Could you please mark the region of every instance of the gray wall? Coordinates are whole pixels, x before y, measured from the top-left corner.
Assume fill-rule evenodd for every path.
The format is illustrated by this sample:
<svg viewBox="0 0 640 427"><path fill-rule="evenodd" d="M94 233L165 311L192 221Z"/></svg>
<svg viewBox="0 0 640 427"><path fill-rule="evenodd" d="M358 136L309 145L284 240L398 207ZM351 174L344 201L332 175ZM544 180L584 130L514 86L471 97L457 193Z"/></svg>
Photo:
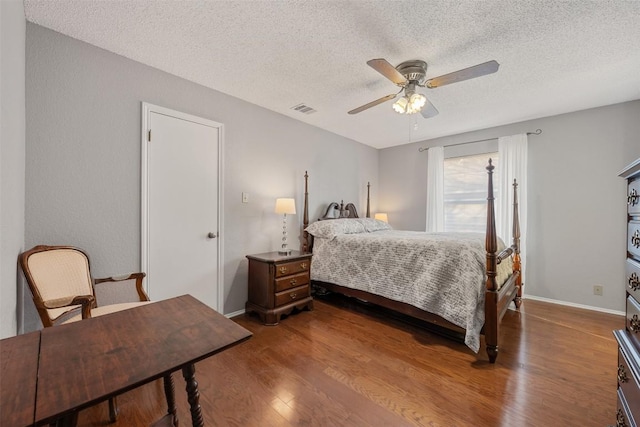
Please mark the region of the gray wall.
<svg viewBox="0 0 640 427"><path fill-rule="evenodd" d="M27 24L26 85L27 112L26 151L26 227L24 246L63 243L81 246L90 252L96 277L140 269L140 103L144 101L225 123L224 208L224 312L231 313L242 309L246 298L246 254L274 250L279 244L280 218L272 213L274 198L295 196L301 212L304 170L310 173L311 218L320 214L321 206L332 200L355 200L364 210L367 180L372 184L372 211L388 211L391 224L398 229L424 230L425 220L426 153L418 153L418 147L453 143L543 129L543 135L530 137L529 160L529 242L525 290L531 295L616 310L623 310L624 210L624 184L616 173L640 154L640 101L536 120L382 150L376 150L206 88L32 24ZM2 318L15 318L15 303L5 301L5 293L15 292L15 258L23 227L17 219L18 233L6 257L3 215L2 302ZM19 142L12 161L5 161L3 144L3 214L5 201L22 197L18 188L11 199L5 195L5 163L11 164L13 176L20 175ZM37 327L35 312L27 298L28 330ZM604 297L592 296L593 284L604 284ZM241 204L241 192L249 192L250 204ZM301 222L301 214L291 218L290 225ZM13 276L5 280L8 265L14 269ZM11 212L20 217L17 206Z"/></svg>
<svg viewBox="0 0 640 427"><path fill-rule="evenodd" d="M25 246L30 247L36 244L69 244L85 248L91 256L93 273L97 277L134 271L140 268L140 167L141 101L147 102L220 122L225 126L224 157L224 271L224 313L243 310L247 295L247 254L276 250L280 242L282 218L273 212L276 197L296 197L299 214L289 219L290 246L294 247L302 217L303 174L308 169L310 177L310 209L312 217L318 215L323 204L340 199L359 201L364 208L367 180L377 189L378 157L377 150L160 71L33 24L27 23L27 76L26 193L26 223ZM32 304L27 301L26 308L31 309L28 328L38 327ZM249 204L241 204L241 192L249 192Z"/></svg>
<svg viewBox="0 0 640 427"><path fill-rule="evenodd" d="M2 0L0 4L0 124L0 302L0 339L17 334L17 317L19 313L17 309L17 256L22 251L24 242L25 184L25 26L26 22L22 0Z"/></svg>
<svg viewBox="0 0 640 427"><path fill-rule="evenodd" d="M624 311L625 290L624 279L626 200L624 180L616 176L619 171L640 156L640 100L626 103L534 120L387 149L380 150L379 207L389 212L390 224L398 229L425 230L426 152L419 153L418 148L484 139L542 129L543 135L529 137L528 164L528 228L527 269L524 277L526 294L566 302L619 311ZM593 296L594 284L604 285L604 296Z"/></svg>

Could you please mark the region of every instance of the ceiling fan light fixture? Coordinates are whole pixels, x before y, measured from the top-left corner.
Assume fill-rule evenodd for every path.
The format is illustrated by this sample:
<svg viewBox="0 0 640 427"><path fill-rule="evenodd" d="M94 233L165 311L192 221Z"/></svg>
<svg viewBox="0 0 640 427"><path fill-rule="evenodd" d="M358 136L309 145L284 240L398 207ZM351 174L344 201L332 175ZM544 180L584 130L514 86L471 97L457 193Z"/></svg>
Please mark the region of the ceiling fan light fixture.
<svg viewBox="0 0 640 427"><path fill-rule="evenodd" d="M393 104L393 108L397 113L402 114L414 114L420 112L426 103L426 98L424 95L417 93L410 94L412 95L407 94L399 99Z"/></svg>
<svg viewBox="0 0 640 427"><path fill-rule="evenodd" d="M412 114L420 112L426 103L426 98L423 94L415 93L410 96L408 104L406 114Z"/></svg>
<svg viewBox="0 0 640 427"><path fill-rule="evenodd" d="M400 98L393 104L393 109L398 113L402 114L406 113L408 104L409 104L409 99L405 96L404 96Z"/></svg>

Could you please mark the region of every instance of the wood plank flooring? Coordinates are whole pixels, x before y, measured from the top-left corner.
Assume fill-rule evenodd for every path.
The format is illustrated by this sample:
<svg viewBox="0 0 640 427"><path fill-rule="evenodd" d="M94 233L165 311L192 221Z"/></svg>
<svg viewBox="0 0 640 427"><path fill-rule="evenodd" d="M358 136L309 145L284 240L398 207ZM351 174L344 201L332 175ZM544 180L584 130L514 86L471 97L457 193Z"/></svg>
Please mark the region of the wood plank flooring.
<svg viewBox="0 0 640 427"><path fill-rule="evenodd" d="M303 311L284 318L278 326L262 326L255 316L239 316L233 320L255 333L249 341L197 364L196 371L205 423L212 426L579 426L603 426L615 424L617 349L611 330L624 328L624 317L529 300L524 301L520 312L509 310L502 321L500 354L495 365L489 364L483 347L477 355L463 344L342 298L333 297L326 300L316 300L314 312ZM118 402L120 413L114 426L147 426L164 415L166 410L161 380L119 396ZM80 412L79 426L104 426L108 421L107 402ZM177 372L174 377L181 426L190 426L184 379Z"/></svg>

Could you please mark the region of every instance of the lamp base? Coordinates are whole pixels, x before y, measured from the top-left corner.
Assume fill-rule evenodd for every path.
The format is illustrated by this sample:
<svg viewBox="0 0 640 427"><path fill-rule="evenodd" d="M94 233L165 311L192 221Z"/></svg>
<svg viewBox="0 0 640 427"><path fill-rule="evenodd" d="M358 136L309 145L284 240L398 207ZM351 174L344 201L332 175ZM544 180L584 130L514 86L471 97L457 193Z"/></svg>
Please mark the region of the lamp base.
<svg viewBox="0 0 640 427"><path fill-rule="evenodd" d="M278 253L280 255L291 255L292 251L293 250L279 250Z"/></svg>

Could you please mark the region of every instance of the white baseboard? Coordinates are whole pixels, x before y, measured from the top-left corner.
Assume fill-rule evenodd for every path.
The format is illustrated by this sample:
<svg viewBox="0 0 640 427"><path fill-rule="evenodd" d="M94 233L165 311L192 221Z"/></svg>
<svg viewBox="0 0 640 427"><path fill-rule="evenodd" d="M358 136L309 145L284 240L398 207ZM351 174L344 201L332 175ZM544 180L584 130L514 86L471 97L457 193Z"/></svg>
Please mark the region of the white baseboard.
<svg viewBox="0 0 640 427"><path fill-rule="evenodd" d="M624 311L621 311L591 306L580 304L563 301L525 294L523 297L523 300L529 299L561 305L590 310L595 311L622 316L626 315Z"/></svg>
<svg viewBox="0 0 640 427"><path fill-rule="evenodd" d="M232 313L226 314L225 313L225 317L230 318L235 317L241 315L245 313L245 309L243 309Z"/></svg>
<svg viewBox="0 0 640 427"><path fill-rule="evenodd" d="M523 295L523 300L527 300L527 299L551 303L554 304L567 306L601 312L615 315L624 316L626 315L624 311L613 310L597 307L574 303L558 300L542 297L530 295ZM245 308L225 315L228 318L232 318L241 315L245 313ZM510 308L512 308L510 304Z"/></svg>

